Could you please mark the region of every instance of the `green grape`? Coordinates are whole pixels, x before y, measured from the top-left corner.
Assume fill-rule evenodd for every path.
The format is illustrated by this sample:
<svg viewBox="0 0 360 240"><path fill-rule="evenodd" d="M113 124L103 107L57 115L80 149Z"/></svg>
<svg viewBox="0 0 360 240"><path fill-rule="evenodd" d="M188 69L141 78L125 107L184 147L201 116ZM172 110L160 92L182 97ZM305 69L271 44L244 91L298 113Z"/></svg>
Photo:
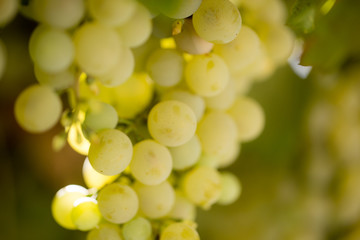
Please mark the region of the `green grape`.
<svg viewBox="0 0 360 240"><path fill-rule="evenodd" d="M83 164L82 172L83 178L85 183L88 188L93 188L100 189L106 185L107 184L112 183L115 179L119 177L119 175L108 176L98 173L91 165L87 157L86 158Z"/></svg>
<svg viewBox="0 0 360 240"><path fill-rule="evenodd" d="M70 125L70 127L68 131L67 141L73 150L82 155L88 155L90 144L89 140L85 137L82 128L81 123L78 121Z"/></svg>
<svg viewBox="0 0 360 240"><path fill-rule="evenodd" d="M132 52L129 47L125 47L122 51L122 56L121 56L116 64L110 71L103 75L99 76L98 80L105 86L110 87L114 87L118 86L122 84L130 78L134 71L135 64L134 57Z"/></svg>
<svg viewBox="0 0 360 240"><path fill-rule="evenodd" d="M74 47L73 43L69 34L63 30L58 29L49 27L45 25L39 25L32 34L30 39L29 46L30 55L32 59L36 64L40 68L44 71L50 73L55 73L65 71L72 63L74 59Z"/></svg>
<svg viewBox="0 0 360 240"><path fill-rule="evenodd" d="M241 28L242 20L238 8L228 0L203 0L200 6L194 14L192 19L194 27L199 36L207 41L215 43L224 44L230 42L235 39Z"/></svg>
<svg viewBox="0 0 360 240"><path fill-rule="evenodd" d="M222 205L228 205L235 202L238 198L240 196L241 190L241 185L239 181L235 175L229 172L222 172L220 173L221 177L221 181L222 189L220 197L217 202L218 203Z"/></svg>
<svg viewBox="0 0 360 240"><path fill-rule="evenodd" d="M225 168L229 166L234 163L237 159L240 153L241 149L241 144L236 141L232 141L234 142L229 143L228 151L223 155L221 157L217 158L217 162L216 167L219 168Z"/></svg>
<svg viewBox="0 0 360 240"><path fill-rule="evenodd" d="M173 223L169 225L162 231L160 236L160 240L200 240L200 238L195 228L187 224L182 222L177 222L179 223Z"/></svg>
<svg viewBox="0 0 360 240"><path fill-rule="evenodd" d="M80 186L76 185L68 185L57 192L52 202L51 210L53 217L58 224L63 227L69 229L76 229L77 227L72 220L71 215L74 206L74 202L78 199L84 197L89 193L86 189Z"/></svg>
<svg viewBox="0 0 360 240"><path fill-rule="evenodd" d="M159 184L151 186L142 184L143 183L137 182L135 183L134 188L139 198L139 206L142 213L147 217L153 219L157 219L166 216L171 210L174 204L175 200L175 193L173 188L169 182L165 181Z"/></svg>
<svg viewBox="0 0 360 240"><path fill-rule="evenodd" d="M237 128L238 139L243 142L247 142L252 140L258 137L262 131L264 127L265 119L264 113L262 107L254 100L247 97L239 97L235 102L231 108L229 109L229 113L234 120Z"/></svg>
<svg viewBox="0 0 360 240"><path fill-rule="evenodd" d="M229 43L225 44L221 44L215 45L214 50L215 53L222 57L228 66L231 72L237 72L244 69L256 60L261 51L260 44L260 40L258 36L254 30L247 26L243 25L239 33L235 39Z"/></svg>
<svg viewBox="0 0 360 240"><path fill-rule="evenodd" d="M54 73L50 73L46 72L40 68L40 67L35 64L34 69L34 71L36 78L41 85L45 85L50 87L56 90L63 90L69 88L74 85L75 81L75 74L72 70L68 69L66 69L60 72Z"/></svg>
<svg viewBox="0 0 360 240"><path fill-rule="evenodd" d="M160 39L164 38L168 38L172 36L173 26L175 20L166 16L162 14L158 14L153 20L153 28L152 35Z"/></svg>
<svg viewBox="0 0 360 240"><path fill-rule="evenodd" d="M147 61L146 68L150 76L155 83L161 86L166 87L170 87L175 85L179 83L182 78L183 71L184 67L184 61L182 55L177 51L173 49L158 49L150 55Z"/></svg>
<svg viewBox="0 0 360 240"><path fill-rule="evenodd" d="M121 235L121 230L119 226L114 224L107 223L103 223L99 225L99 227L92 230L88 233L86 240L123 240L122 236Z"/></svg>
<svg viewBox="0 0 360 240"><path fill-rule="evenodd" d="M87 197L77 199L74 203L74 206L71 212L71 218L73 222L79 230L84 231L88 231L96 227L100 221L101 219L101 214L98 207L97 201L93 198Z"/></svg>
<svg viewBox="0 0 360 240"><path fill-rule="evenodd" d="M178 191L176 191L175 196L175 200L174 205L172 209L168 215L170 217L177 220L195 220L196 214L196 207L192 202L188 200L182 192Z"/></svg>
<svg viewBox="0 0 360 240"><path fill-rule="evenodd" d="M203 98L197 95L184 90L175 89L175 90L168 92L165 93L162 97L162 101L169 100L176 100L184 103L190 107L193 111L195 114L197 121L200 121L204 113L205 109L205 103Z"/></svg>
<svg viewBox="0 0 360 240"><path fill-rule="evenodd" d="M163 145L172 147L181 145L187 142L194 136L197 124L196 118L194 113L190 107L183 103L175 100L170 100L161 102L155 105L151 110L148 117L148 128L150 133L152 137Z"/></svg>
<svg viewBox="0 0 360 240"><path fill-rule="evenodd" d="M84 0L60 0L62 1L56 0L32 0L29 4L33 4L34 12L34 17L39 21L48 25L58 28L62 28L67 29L73 27L78 24L83 18L85 14L85 7Z"/></svg>
<svg viewBox="0 0 360 240"><path fill-rule="evenodd" d="M110 222L119 224L127 222L133 218L136 214L138 210L139 206L139 200L137 195L135 191L131 187L124 185L120 183L112 183L112 184L105 186L99 193L97 198L98 202L99 209L101 213L106 220Z"/></svg>
<svg viewBox="0 0 360 240"><path fill-rule="evenodd" d="M90 14L99 22L110 26L118 26L126 22L134 14L136 7L136 0L89 0L88 5Z"/></svg>
<svg viewBox="0 0 360 240"><path fill-rule="evenodd" d="M17 12L18 8L18 1L16 0L4 0L0 1L0 27L2 27L9 23L15 16Z"/></svg>
<svg viewBox="0 0 360 240"><path fill-rule="evenodd" d="M146 218L140 217L138 217L124 224L123 227L122 232L125 240L151 240L152 232L152 227L150 222Z"/></svg>
<svg viewBox="0 0 360 240"><path fill-rule="evenodd" d="M166 180L170 174L172 170L172 158L170 153L168 149L164 146L152 140L144 140L139 142L134 146L133 155L130 165L131 171L136 180L144 184L149 185L157 185Z"/></svg>
<svg viewBox="0 0 360 240"><path fill-rule="evenodd" d="M201 154L201 146L200 141L197 135L194 135L189 141L182 145L175 147L169 147L173 162L173 168L176 170L183 170L191 167L196 164Z"/></svg>
<svg viewBox="0 0 360 240"><path fill-rule="evenodd" d="M265 22L268 24L285 25L287 17L287 9L283 1L279 0L265 0L267 1L262 0L258 1L250 0L241 0L244 2L242 3L246 8L250 8L247 12L247 17L255 18L260 20L261 22Z"/></svg>
<svg viewBox="0 0 360 240"><path fill-rule="evenodd" d="M91 75L98 76L105 74L113 68L119 60L119 56L122 56L121 50L122 50L121 40L115 30L104 26L98 23L93 22L91 23L86 23L80 27L75 30L74 37L74 41L76 53L75 57L78 64L82 70Z"/></svg>
<svg viewBox="0 0 360 240"><path fill-rule="evenodd" d="M116 111L113 106L109 105L110 104L104 103L93 99L88 102L88 109L86 112L85 119L83 124L88 128L89 128L94 131L97 131L105 129L111 129L115 128L118 122L118 116Z"/></svg>
<svg viewBox="0 0 360 240"><path fill-rule="evenodd" d="M214 96L218 94L225 89L229 79L229 71L227 66L223 59L216 54L212 53L205 55L197 55L192 58L187 64L185 68L185 79L188 86L193 92L203 97L209 97Z"/></svg>
<svg viewBox="0 0 360 240"><path fill-rule="evenodd" d="M181 19L186 18L192 15L199 7L202 1L203 0L155 0L153 2L160 11L165 15L171 18L177 19Z"/></svg>
<svg viewBox="0 0 360 240"><path fill-rule="evenodd" d="M6 48L2 41L1 40L0 38L0 81L5 71L6 63L7 54L6 52Z"/></svg>
<svg viewBox="0 0 360 240"><path fill-rule="evenodd" d="M133 48L132 50L134 55L135 61L135 71L137 72L141 72L145 70L146 63L148 58L152 52L153 52L157 49L160 48L160 40L152 36L150 36L148 40L143 44L138 47Z"/></svg>
<svg viewBox="0 0 360 240"><path fill-rule="evenodd" d="M182 187L185 194L188 199L195 204L205 209L209 209L213 204L217 202L221 195L221 178L219 172L215 169L208 167L203 166L199 166L194 168L185 174L182 184Z"/></svg>
<svg viewBox="0 0 360 240"><path fill-rule="evenodd" d="M201 121L198 126L197 133L201 143L203 151L205 154L217 156L217 157L221 158L227 155L231 148L233 143L237 141L238 135L238 131L234 120L227 114L223 112L214 111L206 114Z"/></svg>
<svg viewBox="0 0 360 240"><path fill-rule="evenodd" d="M132 157L133 151L132 143L127 135L122 132L118 130L113 129L101 130L97 135L91 142L88 157L91 164L95 170L102 174L107 175L115 175L120 173L126 169L130 162Z"/></svg>
<svg viewBox="0 0 360 240"><path fill-rule="evenodd" d="M32 85L21 92L16 100L15 105L15 117L20 126L27 131L34 133L40 133L48 130L54 126L58 121L60 117L62 109L62 104L60 99L58 95L53 92L51 88L44 86L36 85Z"/></svg>
<svg viewBox="0 0 360 240"><path fill-rule="evenodd" d="M204 98L207 108L211 109L220 110L225 110L231 107L236 97L236 88L235 83L233 79L230 79L227 85L223 91L219 94L215 96L211 97L204 97Z"/></svg>
<svg viewBox="0 0 360 240"><path fill-rule="evenodd" d="M214 168L218 168L219 162L220 161L218 156L202 153L197 163L198 166L204 166Z"/></svg>
<svg viewBox="0 0 360 240"><path fill-rule="evenodd" d="M152 30L152 22L151 15L148 9L142 5L143 4L138 3L135 10L130 19L123 24L117 28L117 30L121 37L124 43L124 45L132 48L137 47L141 45L146 42L146 40L150 37Z"/></svg>

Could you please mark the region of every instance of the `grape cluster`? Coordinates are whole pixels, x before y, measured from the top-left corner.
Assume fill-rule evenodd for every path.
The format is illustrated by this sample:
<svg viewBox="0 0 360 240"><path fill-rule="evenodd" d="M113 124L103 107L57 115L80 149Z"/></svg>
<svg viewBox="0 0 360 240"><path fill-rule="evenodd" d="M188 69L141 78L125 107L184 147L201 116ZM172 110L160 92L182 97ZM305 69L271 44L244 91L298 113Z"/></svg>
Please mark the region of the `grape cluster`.
<svg viewBox="0 0 360 240"><path fill-rule="evenodd" d="M87 188L75 185L66 186L58 191L52 203L52 211L55 221L64 228L89 231L87 240L111 239L140 240L199 240L195 222L196 206L207 210L215 203L227 205L235 201L241 192L240 182L231 172L219 170L231 165L237 158L240 152L240 144L258 138L264 127L264 113L260 105L246 94L252 84L270 75L276 67L284 63L291 52L294 38L290 30L285 27L286 12L282 2L277 0L265 0L233 2L226 0L31 0L20 7L21 13L39 23L30 38L29 49L38 83L27 88L19 95L15 104L15 117L21 127L32 133L41 133L53 127L60 121L65 130L54 137L53 146L58 150L67 142L77 152L86 156L83 167L83 175ZM60 95L67 97L67 107L64 111Z"/></svg>

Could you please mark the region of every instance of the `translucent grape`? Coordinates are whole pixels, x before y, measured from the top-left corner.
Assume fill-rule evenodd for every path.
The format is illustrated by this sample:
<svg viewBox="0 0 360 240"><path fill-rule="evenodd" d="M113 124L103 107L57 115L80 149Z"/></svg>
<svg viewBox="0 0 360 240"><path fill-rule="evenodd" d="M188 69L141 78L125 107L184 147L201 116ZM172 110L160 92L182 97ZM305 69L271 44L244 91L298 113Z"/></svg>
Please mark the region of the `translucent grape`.
<svg viewBox="0 0 360 240"><path fill-rule="evenodd" d="M100 221L102 217L98 207L97 201L93 198L87 197L77 199L74 203L74 206L71 212L71 217L73 222L79 230L84 231L88 231L96 227Z"/></svg>
<svg viewBox="0 0 360 240"><path fill-rule="evenodd" d="M85 137L83 132L82 129L81 123L78 121L77 121L72 124L71 125L68 131L67 137L67 141L73 150L74 150L78 153L86 156L87 155L88 155L90 144L89 140Z"/></svg>
<svg viewBox="0 0 360 240"><path fill-rule="evenodd" d="M160 184L152 186L145 185L138 182L135 183L134 188L138 195L139 199L140 210L146 217L154 219L160 218L166 216L171 210L175 201L175 193L173 188L169 182L165 181Z"/></svg>
<svg viewBox="0 0 360 240"><path fill-rule="evenodd" d="M0 27L2 27L4 26L12 20L15 16L17 12L18 8L18 1L16 0L3 0L1 1L0 2Z"/></svg>
<svg viewBox="0 0 360 240"><path fill-rule="evenodd" d="M229 72L228 68L223 59L214 53L211 53L206 55L197 55L192 58L187 64L185 68L185 78L186 82L190 89L200 96L207 97L215 96L225 89L229 79Z"/></svg>
<svg viewBox="0 0 360 240"><path fill-rule="evenodd" d="M138 181L144 184L149 185L155 185L159 184L167 179L170 174L172 170L172 158L170 153L168 149L164 146L152 140L144 140L139 142L134 146L133 157L130 164L130 168L133 175Z"/></svg>
<svg viewBox="0 0 360 240"><path fill-rule="evenodd" d="M199 7L201 3L201 0L157 0L152 2L155 3L159 10L165 15L172 18L177 19L181 19L186 18L192 15Z"/></svg>
<svg viewBox="0 0 360 240"><path fill-rule="evenodd" d="M201 145L199 139L195 134L189 141L184 144L177 147L169 147L173 162L173 168L176 170L183 170L189 168L195 164L198 160L201 154Z"/></svg>
<svg viewBox="0 0 360 240"><path fill-rule="evenodd" d="M86 112L85 119L83 124L88 128L89 128L94 131L97 131L105 129L110 129L115 128L118 122L118 116L116 111L113 106L109 105L109 104L94 100L90 100L88 103L88 109Z"/></svg>
<svg viewBox="0 0 360 240"><path fill-rule="evenodd" d="M182 192L176 190L175 201L174 205L171 211L168 215L170 217L177 220L195 220L196 212L196 207L192 202L188 200Z"/></svg>
<svg viewBox="0 0 360 240"><path fill-rule="evenodd" d="M58 121L60 117L62 109L62 104L60 99L58 95L53 92L51 88L44 86L36 85L32 85L21 92L17 99L15 103L15 117L20 126L27 131L34 133L40 133L48 130L54 126Z"/></svg>
<svg viewBox="0 0 360 240"><path fill-rule="evenodd" d="M44 71L50 73L55 73L59 72L64 71L70 66L74 59L74 46L70 36L66 32L62 30L49 27L44 25L40 25L40 26L36 28L32 35L30 39L29 47L30 55L35 63Z"/></svg>
<svg viewBox="0 0 360 240"><path fill-rule="evenodd" d="M122 132L118 130L112 129L109 129L101 131L97 134L97 138L92 139L89 151L89 160L94 169L100 173L106 175L115 175L121 173L129 164L131 160L133 152L132 144L128 136Z"/></svg>
<svg viewBox="0 0 360 240"><path fill-rule="evenodd" d="M216 167L219 168L225 168L229 166L234 163L237 159L239 155L241 150L241 146L239 142L238 141L234 141L230 143L229 144L228 151L223 155L217 159L217 162Z"/></svg>
<svg viewBox="0 0 360 240"><path fill-rule="evenodd" d="M133 218L136 214L138 210L139 206L139 200L137 195L134 190L130 187L126 185L119 183L113 183L106 186L99 192L97 200L100 211L103 216L107 221L118 224L127 222Z"/></svg>
<svg viewBox="0 0 360 240"><path fill-rule="evenodd" d="M104 175L97 172L91 165L87 157L86 158L83 165L82 172L83 178L85 183L88 188L93 188L100 189L107 184L108 184L114 181L119 175L109 176Z"/></svg>
<svg viewBox="0 0 360 240"><path fill-rule="evenodd" d="M1 40L0 38L0 81L5 71L6 61L7 56L6 51L6 50L5 46Z"/></svg>
<svg viewBox="0 0 360 240"><path fill-rule="evenodd" d="M121 231L119 226L114 224L107 223L103 223L99 225L99 227L92 230L88 233L86 240L123 240L123 238L121 236Z"/></svg>
<svg viewBox="0 0 360 240"><path fill-rule="evenodd" d="M221 181L222 189L220 198L219 198L217 203L224 205L228 205L235 202L238 198L241 192L241 186L239 181L235 175L229 172L223 172L219 175L221 175Z"/></svg>
<svg viewBox="0 0 360 240"><path fill-rule="evenodd" d="M162 231L160 236L160 240L200 240L200 238L197 232L193 227L188 225L188 224L180 222L176 223L173 223L168 226Z"/></svg>
<svg viewBox="0 0 360 240"><path fill-rule="evenodd" d="M49 73L44 71L39 67L36 64L34 67L34 71L36 78L41 85L45 85L50 87L56 90L63 90L67 88L70 88L75 82L75 73L69 69L67 69L63 71L55 73Z"/></svg>
<svg viewBox="0 0 360 240"><path fill-rule="evenodd" d="M146 67L148 72L150 76L158 85L166 87L170 87L175 85L180 82L182 78L184 66L184 61L180 53L173 49L158 49L149 56Z"/></svg>
<svg viewBox="0 0 360 240"><path fill-rule="evenodd" d="M233 40L237 35L241 29L242 21L238 8L228 0L203 0L200 6L194 14L192 20L193 18L193 24L196 31L199 35L201 37L207 41L222 44L227 43Z"/></svg>
<svg viewBox="0 0 360 240"><path fill-rule="evenodd" d="M168 38L172 36L173 26L175 20L166 16L162 14L158 14L153 20L153 30L152 35L160 39L163 38Z"/></svg>
<svg viewBox="0 0 360 240"><path fill-rule="evenodd" d="M197 123L195 115L191 108L185 104L181 102L172 100L161 102L154 106L151 110L148 117L148 128L150 133L153 138L162 144L168 146L178 146L183 144L190 140L194 135L196 128Z"/></svg>
<svg viewBox="0 0 360 240"><path fill-rule="evenodd" d="M151 239L152 233L152 227L150 222L146 218L140 217L138 217L124 224L123 227L122 232L125 240L147 240Z"/></svg>
<svg viewBox="0 0 360 240"><path fill-rule="evenodd" d="M205 97L204 99L207 107L211 109L221 110L225 110L231 107L235 100L236 96L236 88L234 80L230 79L225 89L219 94L215 96L211 97Z"/></svg>
<svg viewBox="0 0 360 240"><path fill-rule="evenodd" d="M68 185L57 192L52 202L51 210L54 218L57 223L61 226L68 229L76 229L76 226L72 220L71 215L74 206L74 202L78 199L84 197L89 193L86 189L80 186L76 185Z"/></svg>

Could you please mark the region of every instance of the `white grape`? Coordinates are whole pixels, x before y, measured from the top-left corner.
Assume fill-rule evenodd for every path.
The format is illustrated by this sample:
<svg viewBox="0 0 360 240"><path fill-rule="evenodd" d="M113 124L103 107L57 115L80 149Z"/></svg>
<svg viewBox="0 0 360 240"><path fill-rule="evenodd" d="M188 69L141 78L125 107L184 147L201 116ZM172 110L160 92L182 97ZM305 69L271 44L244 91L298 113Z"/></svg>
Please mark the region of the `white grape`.
<svg viewBox="0 0 360 240"><path fill-rule="evenodd" d="M169 147L173 162L173 168L176 170L183 170L191 167L196 164L201 154L201 144L199 139L197 135L194 135L189 141L184 144L177 147Z"/></svg>
<svg viewBox="0 0 360 240"><path fill-rule="evenodd" d="M56 90L63 90L67 88L69 88L74 85L75 81L75 74L72 70L68 69L55 73L50 73L46 72L40 68L40 67L35 64L34 69L34 71L36 78L41 85L45 85L50 87Z"/></svg>
<svg viewBox="0 0 360 240"><path fill-rule="evenodd" d="M235 202L238 198L241 192L241 185L237 177L233 174L229 172L222 172L221 175L221 181L222 189L220 198L219 198L217 203L221 204L222 205L228 205Z"/></svg>
<svg viewBox="0 0 360 240"><path fill-rule="evenodd" d="M91 165L88 159L88 157L87 156L83 164L82 172L83 178L85 183L88 188L93 188L100 189L107 184L108 184L114 181L119 175L108 176L101 174L94 169Z"/></svg>
<svg viewBox="0 0 360 240"><path fill-rule="evenodd" d="M150 222L150 221L145 218L141 217L137 217L128 222L123 225L122 232L125 240L147 240L151 239L152 233L152 226Z"/></svg>
<svg viewBox="0 0 360 240"><path fill-rule="evenodd" d="M117 225L109 223L102 223L96 228L95 228L88 233L86 240L123 240L120 227Z"/></svg>
<svg viewBox="0 0 360 240"><path fill-rule="evenodd" d="M235 100L236 96L236 88L235 83L233 79L230 79L225 89L219 94L215 96L211 97L205 97L204 99L207 107L211 109L221 110L225 110L231 107Z"/></svg>
<svg viewBox="0 0 360 240"><path fill-rule="evenodd" d="M171 211L168 215L170 217L177 220L195 220L196 214L196 207L192 202L188 200L182 192L176 190L175 201L174 205Z"/></svg>
<svg viewBox="0 0 360 240"><path fill-rule="evenodd" d="M79 230L84 231L88 231L96 227L100 221L102 217L98 207L97 201L93 198L87 197L77 199L74 203L74 206L71 212L71 217L73 222Z"/></svg>
<svg viewBox="0 0 360 240"><path fill-rule="evenodd" d="M173 223L169 225L162 231L160 236L160 240L200 240L199 234L197 232L194 228L186 223L182 222L177 222L179 223Z"/></svg>
<svg viewBox="0 0 360 240"><path fill-rule="evenodd" d="M2 27L9 23L15 16L17 12L18 8L18 1L16 0L1 0L0 3L0 27Z"/></svg>
<svg viewBox="0 0 360 240"><path fill-rule="evenodd" d="M186 18L192 15L199 7L201 3L201 0L163 0L161 1L156 1L159 2L157 6L162 13L167 16L174 19L181 19Z"/></svg>
<svg viewBox="0 0 360 240"><path fill-rule="evenodd" d="M97 131L105 129L110 129L115 128L118 122L118 116L116 111L112 105L98 101L94 100L92 100L88 102L88 109L86 112L85 119L83 124L87 127L94 131Z"/></svg>

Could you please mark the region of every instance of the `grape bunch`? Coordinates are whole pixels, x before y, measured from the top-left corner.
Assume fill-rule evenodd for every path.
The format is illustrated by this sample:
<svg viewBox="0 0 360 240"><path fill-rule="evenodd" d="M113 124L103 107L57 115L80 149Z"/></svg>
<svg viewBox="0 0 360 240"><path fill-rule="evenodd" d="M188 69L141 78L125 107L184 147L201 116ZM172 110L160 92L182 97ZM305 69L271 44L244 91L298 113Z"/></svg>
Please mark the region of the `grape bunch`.
<svg viewBox="0 0 360 240"><path fill-rule="evenodd" d="M39 23L30 38L29 50L38 83L28 87L18 97L15 104L15 117L20 126L31 133L41 133L50 129L60 122L64 129L52 139L54 150L61 149L67 143L78 153L84 155L83 176L87 188L76 185L68 185L57 192L52 204L52 213L56 222L64 228L88 231L87 240L113 239L138 240L195 240L200 238L196 230L196 206L207 210L214 204L232 204L241 193L241 184L232 172L221 170L232 164L238 158L241 144L257 139L264 127L265 119L262 107L253 99L246 95L252 84L265 79L279 66L285 63L292 50L294 39L292 32L285 26L286 8L280 0L245 0L240 2L224 0L25 0L18 8L21 14Z"/></svg>

